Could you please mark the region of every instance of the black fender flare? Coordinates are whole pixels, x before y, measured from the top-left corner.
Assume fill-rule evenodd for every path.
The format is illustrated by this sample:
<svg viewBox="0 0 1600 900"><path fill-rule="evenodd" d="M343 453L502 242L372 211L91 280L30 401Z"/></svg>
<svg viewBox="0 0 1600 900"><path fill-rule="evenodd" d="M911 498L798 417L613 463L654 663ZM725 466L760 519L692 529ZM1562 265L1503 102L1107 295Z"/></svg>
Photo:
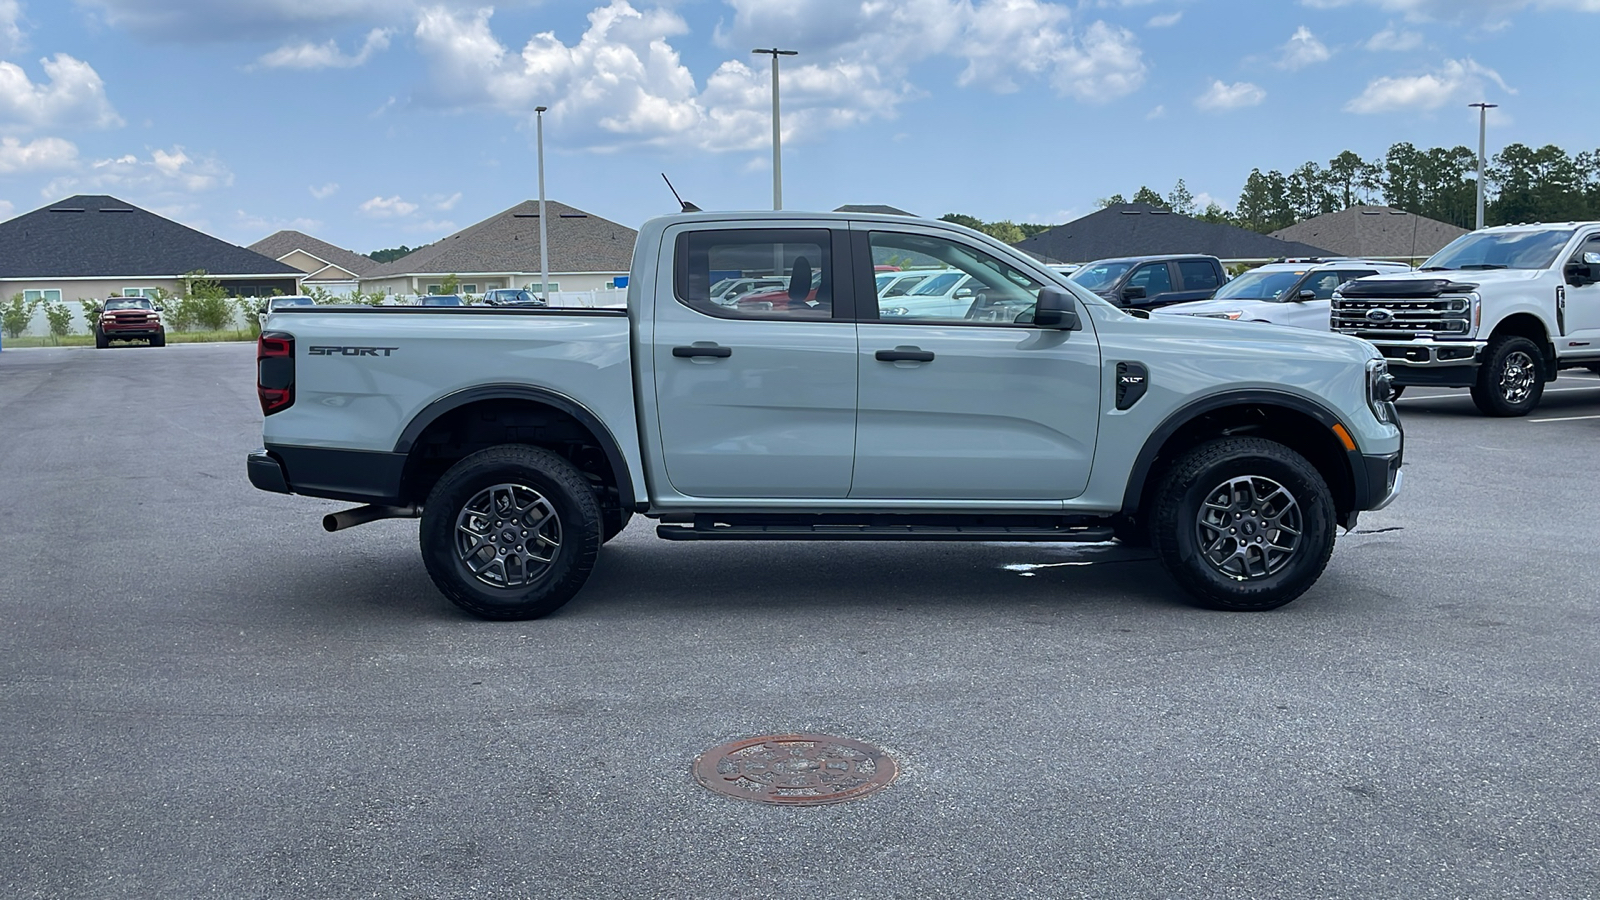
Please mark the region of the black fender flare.
<svg viewBox="0 0 1600 900"><path fill-rule="evenodd" d="M543 404L569 414L594 435L614 474L619 497L624 509L633 509L636 501L630 470L616 438L598 415L576 400L552 390L529 385L499 383L474 386L451 393L437 399L417 413L401 434L395 445L394 452L409 457L417 439L440 417L458 408L481 401L505 399L524 400Z"/></svg>
<svg viewBox="0 0 1600 900"><path fill-rule="evenodd" d="M1126 487L1121 513L1125 516L1135 516L1142 503L1145 485L1160 449L1179 430L1202 415L1229 407L1248 405L1270 405L1283 407L1309 416L1327 428L1334 439L1339 440L1333 432L1335 424L1348 430L1337 414L1321 404L1294 393L1264 389L1241 389L1207 396L1191 402L1172 412L1147 438L1136 459ZM1366 467L1361 462L1359 449L1345 453L1354 491L1356 508L1361 509L1368 494Z"/></svg>

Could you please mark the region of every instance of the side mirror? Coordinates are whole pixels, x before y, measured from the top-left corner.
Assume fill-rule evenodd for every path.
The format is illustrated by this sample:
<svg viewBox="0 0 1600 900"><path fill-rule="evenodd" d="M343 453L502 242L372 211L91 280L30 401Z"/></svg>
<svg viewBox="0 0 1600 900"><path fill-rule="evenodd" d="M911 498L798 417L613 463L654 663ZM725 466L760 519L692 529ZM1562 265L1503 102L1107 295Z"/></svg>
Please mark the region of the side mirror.
<svg viewBox="0 0 1600 900"><path fill-rule="evenodd" d="M972 297L973 291L969 288L964 287L955 291L953 295L954 299L967 299Z"/></svg>
<svg viewBox="0 0 1600 900"><path fill-rule="evenodd" d="M1572 286L1582 286L1594 283L1598 280L1595 276L1595 265L1587 262L1587 257L1597 254L1585 254L1586 261L1581 263L1575 261L1567 263L1563 268L1564 280Z"/></svg>
<svg viewBox="0 0 1600 900"><path fill-rule="evenodd" d="M1046 286L1040 290L1035 309L1032 324L1036 327L1070 331L1082 330L1082 327L1075 301L1067 291L1053 286Z"/></svg>
<svg viewBox="0 0 1600 900"><path fill-rule="evenodd" d="M1128 301L1143 299L1147 298L1147 291L1145 287L1137 285L1125 286L1121 291L1121 298Z"/></svg>
<svg viewBox="0 0 1600 900"><path fill-rule="evenodd" d="M1316 296L1315 292L1311 290L1302 290L1298 292L1296 299L1301 302L1315 300Z"/></svg>
<svg viewBox="0 0 1600 900"><path fill-rule="evenodd" d="M159 305L154 306L154 311L159 313L164 311L163 307Z"/></svg>

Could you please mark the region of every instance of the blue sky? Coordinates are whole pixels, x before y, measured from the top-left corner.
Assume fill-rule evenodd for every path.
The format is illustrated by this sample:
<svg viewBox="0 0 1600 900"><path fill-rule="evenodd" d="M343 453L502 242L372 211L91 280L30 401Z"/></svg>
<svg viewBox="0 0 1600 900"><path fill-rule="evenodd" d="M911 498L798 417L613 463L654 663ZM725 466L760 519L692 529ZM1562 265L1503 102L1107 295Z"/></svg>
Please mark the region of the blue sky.
<svg viewBox="0 0 1600 900"><path fill-rule="evenodd" d="M1556 144L1573 153L1600 148L1592 78L1584 78L1600 25L1600 0L1082 0L553 0L501 3L393 0L0 0L0 218L22 213L75 193L109 193L241 245L293 227L357 251L430 242L536 194L533 107L545 104L547 195L631 226L675 207L658 173L667 172L682 194L707 209L770 208L770 64L750 48L777 45L802 51L783 65L785 206L827 210L844 203L887 203L930 216L959 211L988 219L1059 223L1094 210L1094 199L1148 185L1165 194L1181 176L1195 194L1231 208L1251 167L1285 169L1351 149L1370 159L1402 139L1422 147L1476 143L1476 99L1503 104L1490 118L1490 152L1507 143Z"/></svg>

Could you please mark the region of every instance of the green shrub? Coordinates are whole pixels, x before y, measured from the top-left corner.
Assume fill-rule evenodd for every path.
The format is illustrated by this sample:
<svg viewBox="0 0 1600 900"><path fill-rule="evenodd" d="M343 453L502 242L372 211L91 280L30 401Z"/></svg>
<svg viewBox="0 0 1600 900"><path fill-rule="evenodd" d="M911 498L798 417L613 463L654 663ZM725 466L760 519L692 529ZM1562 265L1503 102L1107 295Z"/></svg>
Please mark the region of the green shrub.
<svg viewBox="0 0 1600 900"><path fill-rule="evenodd" d="M8 337L19 338L32 319L39 301L25 302L23 294L19 292L13 295L9 303L0 308L0 326Z"/></svg>
<svg viewBox="0 0 1600 900"><path fill-rule="evenodd" d="M44 304L45 313L48 321L51 335L55 337L62 337L71 333L72 312L66 304L58 302Z"/></svg>
<svg viewBox="0 0 1600 900"><path fill-rule="evenodd" d="M104 309L103 301L92 299L82 300L82 310L81 314L87 331L92 332Z"/></svg>

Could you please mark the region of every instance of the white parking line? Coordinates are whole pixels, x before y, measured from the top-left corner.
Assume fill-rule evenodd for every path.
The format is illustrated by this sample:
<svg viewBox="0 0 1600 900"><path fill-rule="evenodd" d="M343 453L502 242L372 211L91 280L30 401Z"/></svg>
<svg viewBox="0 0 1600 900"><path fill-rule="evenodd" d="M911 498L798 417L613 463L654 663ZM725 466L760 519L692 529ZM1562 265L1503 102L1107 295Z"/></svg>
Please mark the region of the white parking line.
<svg viewBox="0 0 1600 900"><path fill-rule="evenodd" d="M1556 417L1533 419L1528 419L1529 422L1562 422L1600 419L1600 415L1585 415L1587 416Z"/></svg>

